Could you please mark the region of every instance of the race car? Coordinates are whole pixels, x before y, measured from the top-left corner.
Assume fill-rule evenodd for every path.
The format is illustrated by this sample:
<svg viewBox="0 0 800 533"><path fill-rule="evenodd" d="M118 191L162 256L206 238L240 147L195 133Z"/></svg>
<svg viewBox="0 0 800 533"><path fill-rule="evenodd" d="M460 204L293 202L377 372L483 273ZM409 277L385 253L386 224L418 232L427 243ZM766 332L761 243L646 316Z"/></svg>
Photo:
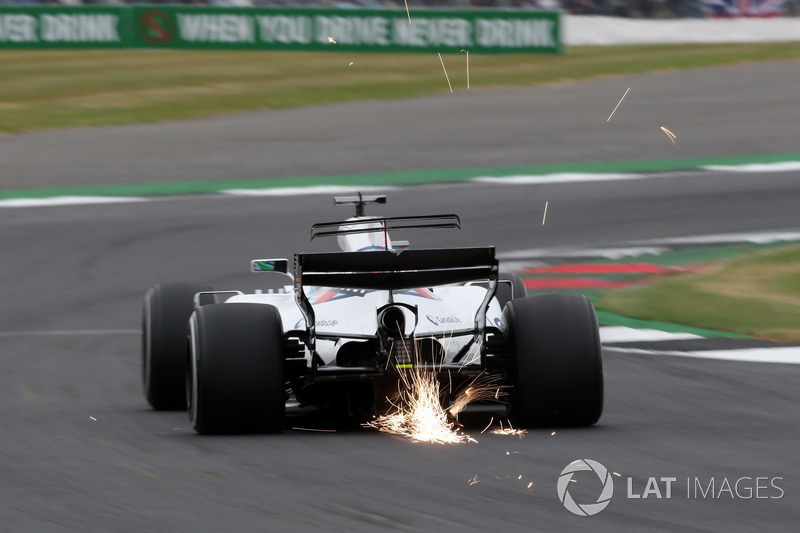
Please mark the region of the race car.
<svg viewBox="0 0 800 533"><path fill-rule="evenodd" d="M336 205L355 205L355 215L342 221L313 224L310 238L336 237L341 251L322 253L296 253L292 261L285 258L253 259L251 272L281 277L280 288L250 293L185 283L159 284L149 289L144 297L142 362L144 395L154 410L187 409L194 429L201 434L279 432L284 427L287 403L340 412L353 417L375 415L388 411L402 373L413 368L434 372L453 391L482 375L507 387L508 418L518 427L582 426L597 423L603 409L603 370L597 318L591 302L581 294L528 295L520 276L500 270L494 247L416 249L391 237L398 232L428 229L461 229L461 219L455 214L420 215L389 217L365 215L365 205L386 203L386 196L358 196L334 198ZM441 402L454 400L445 393Z"/></svg>

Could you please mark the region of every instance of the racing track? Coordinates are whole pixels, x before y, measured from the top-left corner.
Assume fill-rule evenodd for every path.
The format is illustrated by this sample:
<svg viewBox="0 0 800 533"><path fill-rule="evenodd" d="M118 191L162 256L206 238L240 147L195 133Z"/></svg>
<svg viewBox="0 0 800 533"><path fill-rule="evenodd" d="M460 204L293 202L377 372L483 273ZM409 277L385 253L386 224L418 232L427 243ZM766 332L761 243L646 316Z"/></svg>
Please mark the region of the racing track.
<svg viewBox="0 0 800 533"><path fill-rule="evenodd" d="M254 287L257 281L246 270L249 258L324 249L333 243L307 242L309 222L341 217L326 195L288 198L189 197L109 206L0 209L3 297L0 307L0 420L2 424L0 509L6 531L359 531L528 530L671 531L788 531L799 523L800 463L796 456L800 368L794 365L738 363L606 352L606 410L599 426L587 429L532 429L524 439L479 434L494 412L475 414L468 431L479 443L451 447L417 444L308 415L293 417L288 426L332 431L288 430L278 436L200 437L193 434L183 413L157 413L147 410L139 387L139 316L141 294L153 282L181 279L209 281L217 288ZM537 246L569 245L579 248L638 239L762 230L798 229L796 205L800 187L793 174L689 174L651 180L531 186L466 185L392 190L386 214L456 211L463 216L463 232L409 235L415 244L495 244L501 252ZM601 514L583 519L566 512L555 495L559 471L577 458L595 459L617 473L614 500ZM761 492L766 499L686 498L686 478L734 482L741 477L781 477L782 499L774 488ZM626 499L626 478L631 476L633 492L641 494L649 477L676 477L672 499ZM576 476L571 493L587 502L600 492L596 479ZM547 224L541 227L541 206L549 200ZM614 147L590 147L596 158ZM788 122L774 126L777 133L797 125ZM718 112L731 105L737 90L731 93ZM593 84L587 84L584 96L592 99ZM551 113L568 112L567 101ZM659 74L662 85L677 78Z"/></svg>

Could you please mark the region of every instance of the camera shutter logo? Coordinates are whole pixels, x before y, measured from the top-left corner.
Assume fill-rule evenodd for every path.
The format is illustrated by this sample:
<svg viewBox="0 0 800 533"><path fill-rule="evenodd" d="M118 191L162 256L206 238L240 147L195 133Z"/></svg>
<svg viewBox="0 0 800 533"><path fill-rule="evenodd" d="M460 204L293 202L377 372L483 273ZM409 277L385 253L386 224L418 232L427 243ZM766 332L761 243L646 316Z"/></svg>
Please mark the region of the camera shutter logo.
<svg viewBox="0 0 800 533"><path fill-rule="evenodd" d="M613 479L610 472L601 464L596 461L589 459L580 459L568 464L561 473L557 483L557 490L560 501L568 511L580 516L592 516L602 511L610 502L613 495ZM575 472L580 471L592 471L596 474L603 485L601 492L595 503L581 504L576 503L568 491L569 485Z"/></svg>

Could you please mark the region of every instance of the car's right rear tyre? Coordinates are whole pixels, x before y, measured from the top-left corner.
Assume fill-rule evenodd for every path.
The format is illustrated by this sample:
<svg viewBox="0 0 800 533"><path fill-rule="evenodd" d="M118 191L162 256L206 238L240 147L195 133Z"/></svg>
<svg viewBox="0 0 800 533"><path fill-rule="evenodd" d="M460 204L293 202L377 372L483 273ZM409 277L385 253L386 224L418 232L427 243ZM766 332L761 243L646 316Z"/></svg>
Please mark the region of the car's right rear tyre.
<svg viewBox="0 0 800 533"><path fill-rule="evenodd" d="M514 272L499 271L498 280L504 283L498 283L497 298L501 311L509 301L516 300L527 296L527 291L523 281L519 275Z"/></svg>
<svg viewBox="0 0 800 533"><path fill-rule="evenodd" d="M196 309L190 320L190 371L187 375L187 396L190 420L195 430L201 434L261 433L280 432L285 418L286 385L284 370L282 321L278 310L272 305L245 303L204 305Z"/></svg>
<svg viewBox="0 0 800 533"><path fill-rule="evenodd" d="M584 426L596 423L601 416L604 399L602 357L597 318L591 302L584 295L570 294L549 294L510 301L504 309L501 323L505 333L509 358L507 371L512 387L509 412L512 422L519 427L563 426Z"/></svg>

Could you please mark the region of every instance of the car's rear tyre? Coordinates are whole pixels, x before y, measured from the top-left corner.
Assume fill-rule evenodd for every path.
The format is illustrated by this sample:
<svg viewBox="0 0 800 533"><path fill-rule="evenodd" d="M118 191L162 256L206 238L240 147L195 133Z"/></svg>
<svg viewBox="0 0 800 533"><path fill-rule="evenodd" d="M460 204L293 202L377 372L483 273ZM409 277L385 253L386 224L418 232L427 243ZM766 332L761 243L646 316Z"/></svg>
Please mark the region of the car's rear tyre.
<svg viewBox="0 0 800 533"><path fill-rule="evenodd" d="M525 297L527 293L523 280L516 273L501 270L498 274L498 283L495 297L499 304L501 311L509 301ZM483 282L473 283L477 286L488 287L488 282Z"/></svg>
<svg viewBox="0 0 800 533"><path fill-rule="evenodd" d="M596 423L602 414L603 402L603 379L602 356L597 319L592 303L584 295L568 294L549 294L510 301L503 312L502 325L506 335L509 354L508 373L512 387L509 411L512 422L520 427L563 426L584 426Z"/></svg>
<svg viewBox="0 0 800 533"><path fill-rule="evenodd" d="M285 415L286 389L283 360L283 336L281 316L274 306L262 304L234 303L202 306L195 311L190 320L190 371L187 375L189 418L195 430L201 434L264 433L279 432L283 426Z"/></svg>
<svg viewBox="0 0 800 533"><path fill-rule="evenodd" d="M499 271L498 280L502 282L498 284L497 293L497 298L501 311L509 301L516 300L527 296L526 288L523 281L518 274L511 272ZM510 284L504 282L510 282Z"/></svg>
<svg viewBox="0 0 800 533"><path fill-rule="evenodd" d="M211 290L209 286L181 283L155 284L144 296L142 318L142 379L144 396L154 410L179 410L186 409L186 394L185 385L187 342L187 324L193 310L193 298L196 293Z"/></svg>

